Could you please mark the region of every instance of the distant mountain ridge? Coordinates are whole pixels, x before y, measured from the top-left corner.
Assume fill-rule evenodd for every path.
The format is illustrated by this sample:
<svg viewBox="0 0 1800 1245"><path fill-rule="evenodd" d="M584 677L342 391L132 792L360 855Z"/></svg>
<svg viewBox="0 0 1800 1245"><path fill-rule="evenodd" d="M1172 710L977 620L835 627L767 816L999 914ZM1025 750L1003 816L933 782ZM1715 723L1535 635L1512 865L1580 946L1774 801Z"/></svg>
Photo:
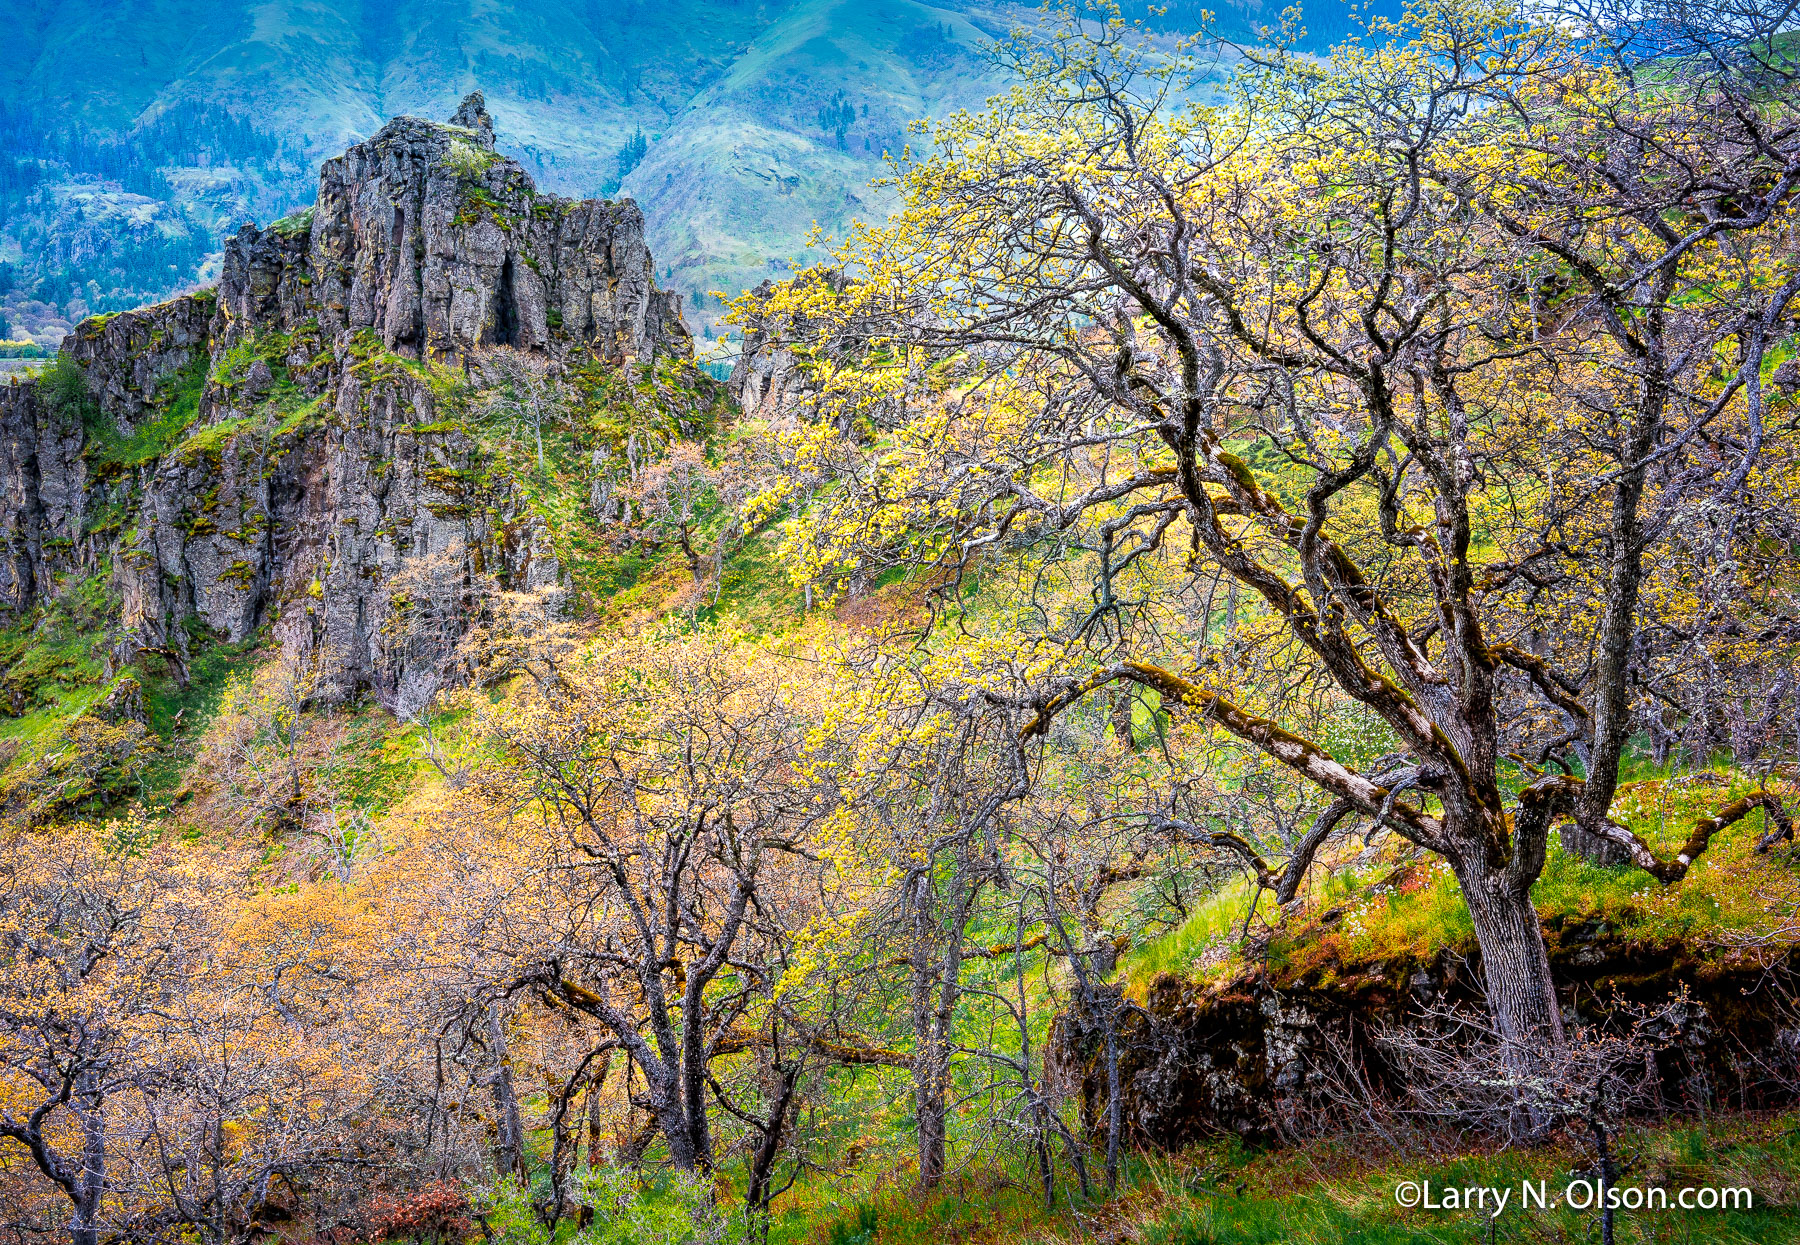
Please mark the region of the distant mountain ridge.
<svg viewBox="0 0 1800 1245"><path fill-rule="evenodd" d="M468 90L485 91L502 148L549 190L581 195L626 193L642 206L664 285L683 294L697 333L721 312L710 292L750 287L800 253L815 221L831 233L886 206L867 185L912 118L981 103L1001 83L984 47L1036 9L985 0L524 0L497 7L450 0L252 2L248 0L26 0L10 20L9 53L0 66L0 248L0 301L20 332L139 303L207 276L200 261L245 219L269 219L311 198L317 160L373 133L393 114L445 115ZM1198 6L1179 2L1153 21L1188 30L1199 23ZM1257 7L1217 6L1241 28L1276 16ZM1331 0L1330 31L1341 33L1344 12Z"/></svg>

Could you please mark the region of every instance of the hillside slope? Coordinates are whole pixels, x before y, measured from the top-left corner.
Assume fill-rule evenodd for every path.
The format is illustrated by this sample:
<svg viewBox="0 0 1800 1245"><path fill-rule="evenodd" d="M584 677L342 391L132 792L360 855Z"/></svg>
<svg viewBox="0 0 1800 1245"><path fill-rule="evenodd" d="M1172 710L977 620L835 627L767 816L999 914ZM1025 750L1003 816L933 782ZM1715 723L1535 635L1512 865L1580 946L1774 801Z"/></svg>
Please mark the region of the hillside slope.
<svg viewBox="0 0 1800 1245"><path fill-rule="evenodd" d="M831 233L880 212L885 201L867 186L912 119L982 102L1002 81L984 48L1016 23L1037 20L1036 7L999 0L775 0L681 0L671 3L534 0L499 7L415 0L380 5L173 0L123 6L94 0L28 0L9 14L8 55L0 59L0 310L14 336L53 345L84 315L133 307L213 276L222 237L247 219L268 219L311 200L316 162L373 133L391 115L445 116L468 90L484 91L505 150L547 189L582 196L626 191L642 205L669 285L683 293L696 334L720 315L712 290L736 294L802 252L815 222ZM1199 28L1199 6L1184 4L1138 14L1172 31ZM1336 0L1319 0L1316 42L1344 33L1347 9ZM1272 18L1270 5L1217 5L1231 30Z"/></svg>
<svg viewBox="0 0 1800 1245"><path fill-rule="evenodd" d="M678 288L691 295L728 281L744 244L783 259L802 246L815 209L835 228L879 163L880 149L860 124L845 142L819 120L822 107L841 95L879 104L872 114L889 140L916 114L978 101L993 82L976 49L1011 20L996 12L972 25L959 4L944 12L899 0L868 6L592 3L552 0L476 10L425 0L380 6L197 4L187 0L128 7L62 0L28 5L0 74L0 126L10 137L0 181L0 261L14 266L11 321L22 336L54 336L83 314L133 306L193 280L221 234L249 217L276 215L311 198L310 171L318 159L374 132L391 114L446 115L469 89L486 92L505 149L549 189L578 194L612 193L644 145L655 153L655 172L632 182L650 218L660 221L685 211L734 128L754 164L817 187L802 208L768 218L741 194L723 194L711 219L686 232ZM194 129L219 116L248 119L255 136L205 147L153 141L158 125ZM806 46L820 23L846 26L848 37ZM936 45L917 50L908 40L919 29ZM681 226L652 240L664 249ZM81 239L97 232L115 245Z"/></svg>
<svg viewBox="0 0 1800 1245"><path fill-rule="evenodd" d="M219 644L241 647L272 631L286 653L318 670L310 696L333 702L367 688L400 712L433 692L469 617L468 583L529 590L560 583L574 525L547 519L541 431L537 479L529 483L495 452L483 428L521 425L554 371L602 388L628 364L634 380L672 367L699 392L712 384L694 372L678 298L657 288L636 205L540 195L522 167L494 152L491 123L476 94L445 124L402 116L322 168L316 205L264 229L247 226L228 242L219 287L79 325L42 382L0 385L0 495L6 500L0 606L10 716L0 734L32 754L100 701L103 721L147 725L139 681L187 686L195 659ZM76 601L93 608L54 654L42 640ZM628 458L612 443L585 446L596 483ZM655 431L616 417L617 441L648 447Z"/></svg>

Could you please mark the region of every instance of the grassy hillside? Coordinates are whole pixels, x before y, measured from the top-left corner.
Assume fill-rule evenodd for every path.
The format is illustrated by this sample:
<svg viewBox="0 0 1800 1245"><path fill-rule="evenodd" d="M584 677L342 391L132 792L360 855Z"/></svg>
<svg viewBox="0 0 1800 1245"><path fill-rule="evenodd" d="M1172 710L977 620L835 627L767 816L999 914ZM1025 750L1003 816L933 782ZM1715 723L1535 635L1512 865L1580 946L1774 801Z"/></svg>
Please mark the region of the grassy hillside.
<svg viewBox="0 0 1800 1245"><path fill-rule="evenodd" d="M977 105L1002 84L996 68L981 56L996 21L907 0L807 0L754 40L721 78L704 89L677 115L621 189L645 206L652 250L666 269L665 284L689 294L709 294L698 315L712 322L721 310L708 291L732 294L787 270L788 260L820 258L802 247L813 224L839 236L852 220L885 217L891 198L867 183L885 172L884 155L905 145L910 120L949 109Z"/></svg>

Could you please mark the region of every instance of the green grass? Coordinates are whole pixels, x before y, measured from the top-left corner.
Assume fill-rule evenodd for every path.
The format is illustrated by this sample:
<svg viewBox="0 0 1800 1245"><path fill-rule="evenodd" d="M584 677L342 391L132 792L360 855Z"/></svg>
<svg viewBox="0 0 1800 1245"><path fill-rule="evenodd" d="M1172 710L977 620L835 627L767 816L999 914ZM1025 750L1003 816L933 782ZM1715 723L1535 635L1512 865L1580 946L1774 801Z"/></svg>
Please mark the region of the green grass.
<svg viewBox="0 0 1800 1245"><path fill-rule="evenodd" d="M279 441L302 434L323 424L326 409L323 395L304 402L293 404L282 414L282 418L273 426L271 434L274 439Z"/></svg>
<svg viewBox="0 0 1800 1245"><path fill-rule="evenodd" d="M927 1245L1027 1241L1135 1240L1150 1245L1430 1245L1598 1241L1598 1214L1561 1204L1572 1180L1584 1177L1592 1158L1571 1141L1510 1150L1472 1149L1440 1136L1415 1157L1384 1151L1366 1138L1344 1136L1259 1152L1230 1138L1171 1155L1130 1155L1117 1196L1082 1202L1071 1173L1058 1164L1058 1205L1046 1210L1033 1166L1010 1153L960 1169L938 1191L918 1192L902 1172L869 1181L832 1181L817 1175L801 1183L777 1209L769 1239L777 1245ZM1625 1129L1617 1141L1626 1168L1619 1187L1662 1188L1670 1199L1683 1187L1749 1188L1754 1203L1749 1210L1619 1210L1614 1228L1620 1245L1656 1242L1775 1245L1800 1240L1800 1117L1731 1116ZM1431 1184L1434 1202L1449 1188L1493 1187L1510 1191L1505 1210L1404 1209L1396 1203L1396 1188L1406 1181ZM1520 1206L1525 1181L1545 1193L1546 1207Z"/></svg>
<svg viewBox="0 0 1800 1245"><path fill-rule="evenodd" d="M1172 931L1131 951L1120 960L1120 977L1132 994L1140 996L1149 983L1164 973L1190 978L1208 975L1207 960L1216 961L1213 972L1229 963L1224 949L1238 934L1245 923L1252 887L1247 879L1239 878L1228 882L1194 905L1188 919ZM1259 903L1265 916L1273 915L1274 897L1265 891Z"/></svg>
<svg viewBox="0 0 1800 1245"><path fill-rule="evenodd" d="M244 416L236 418L217 421L197 430L175 446L175 454L180 461L191 463L207 458L216 459L237 435L265 422L254 416Z"/></svg>
<svg viewBox="0 0 1800 1245"><path fill-rule="evenodd" d="M335 746L317 769L318 777L341 802L376 816L386 813L408 793L423 766L416 728L401 725L386 711L370 701L354 712Z"/></svg>
<svg viewBox="0 0 1800 1245"><path fill-rule="evenodd" d="M801 595L788 581L777 556L778 536L769 531L745 539L725 560L716 589L716 602L712 591L707 594L706 603L698 613L699 620L725 622L753 637L783 631L800 621Z"/></svg>
<svg viewBox="0 0 1800 1245"><path fill-rule="evenodd" d="M101 698L105 689L98 684L59 691L35 708L15 717L0 718L0 740L16 742L21 746L11 759L13 765L41 755L64 734L70 724Z"/></svg>
<svg viewBox="0 0 1800 1245"><path fill-rule="evenodd" d="M238 645L221 643L196 632L190 641L187 684L179 684L167 669L145 670L141 676L148 727L163 743L145 771L145 801L153 806L164 803L180 784L199 740L219 708L226 687L232 677L254 661L267 642L267 634L258 634Z"/></svg>
<svg viewBox="0 0 1800 1245"><path fill-rule="evenodd" d="M0 740L13 741L12 768L44 754L57 744L73 722L105 697L113 685L106 677L106 657L118 606L107 594L107 576L102 572L71 587L18 625L0 632L0 694L25 693L24 712L0 718ZM267 639L261 636L241 645L222 645L198 630L190 640L189 682L183 687L154 658L149 669L138 670L148 728L159 743L143 771L140 795L154 805L178 785L198 738L216 710L226 682Z"/></svg>
<svg viewBox="0 0 1800 1245"><path fill-rule="evenodd" d="M1583 1161L1571 1151L1554 1149L1467 1155L1445 1161L1408 1163L1331 1178L1303 1155L1272 1155L1236 1165L1226 1159L1187 1174L1188 1187L1171 1199L1172 1204L1141 1236L1147 1245L1436 1245L1460 1242L1584 1241L1598 1238L1598 1214L1557 1205ZM1786 1191L1800 1153L1793 1129L1773 1135L1756 1128L1691 1164L1663 1162L1661 1155L1686 1152L1697 1126L1635 1132L1625 1140L1646 1162L1620 1185L1662 1187L1668 1197L1681 1187L1723 1184L1762 1193L1764 1207L1726 1211L1619 1211L1615 1225L1617 1241L1774 1242L1800 1240L1800 1215L1792 1208L1765 1204ZM1506 1209L1402 1210L1396 1203L1396 1188L1404 1181L1429 1184L1441 1204L1444 1189L1491 1187L1509 1192ZM1524 1184L1543 1190L1548 1207L1522 1206ZM1578 1185L1573 1196L1584 1202L1589 1193Z"/></svg>
<svg viewBox="0 0 1800 1245"><path fill-rule="evenodd" d="M1062 1215L1045 1215L1040 1188L1034 1188L1028 1164L1010 1156L954 1173L939 1189L927 1192L914 1188L911 1171L884 1172L887 1178L832 1182L820 1177L795 1189L784 1204L778 1201L770 1227L770 1245L943 1245L947 1242L1031 1240L1066 1222Z"/></svg>
<svg viewBox="0 0 1800 1245"><path fill-rule="evenodd" d="M0 634L0 769L0 799L10 816L29 807L59 816L95 815L138 793L147 755L139 740L131 742L127 755L116 754L91 773L69 758L100 756L84 750L98 737L93 729L78 731L82 742L73 755L63 746L90 713L120 684L135 680L129 671L109 679L107 657L117 605L108 593L106 572L66 585L58 595ZM128 742L122 731L136 730L129 722L104 727L87 722L115 745Z"/></svg>
<svg viewBox="0 0 1800 1245"><path fill-rule="evenodd" d="M123 433L108 422L103 426L90 426L89 453L103 472L108 468L133 468L158 459L178 443L197 417L207 374L207 360L202 356L164 381L152 398L150 406L153 414L129 434Z"/></svg>
<svg viewBox="0 0 1800 1245"><path fill-rule="evenodd" d="M310 206L276 220L270 227L278 233L290 237L310 234L316 211L315 207Z"/></svg>
<svg viewBox="0 0 1800 1245"><path fill-rule="evenodd" d="M1721 833L1680 882L1665 886L1634 866L1600 867L1564 852L1555 836L1532 898L1555 946L1562 933L1602 927L1611 938L1647 948L1677 948L1693 959L1722 954L1734 938L1767 929L1778 910L1800 904L1800 870L1789 848L1758 855L1753 848L1765 830L1760 810ZM1282 922L1269 895L1263 895L1259 921L1278 927L1267 948L1268 962L1279 974L1321 987L1363 965L1405 957L1430 958L1440 948L1473 949L1473 930L1459 885L1445 862L1417 855L1397 867L1393 861L1329 872L1317 867L1309 880L1304 910ZM1237 880L1198 904L1184 925L1128 953L1122 962L1124 981L1140 994L1159 973L1221 981L1245 967L1239 944L1251 887ZM1662 854L1674 854L1693 824L1756 787L1747 775L1722 767L1689 775L1642 778L1622 788L1614 812Z"/></svg>
<svg viewBox="0 0 1800 1245"><path fill-rule="evenodd" d="M17 741L17 761L38 755L105 692L106 643L114 604L107 593L107 576L103 572L71 585L49 603L0 632L0 708L16 708L16 715L0 717L0 740Z"/></svg>

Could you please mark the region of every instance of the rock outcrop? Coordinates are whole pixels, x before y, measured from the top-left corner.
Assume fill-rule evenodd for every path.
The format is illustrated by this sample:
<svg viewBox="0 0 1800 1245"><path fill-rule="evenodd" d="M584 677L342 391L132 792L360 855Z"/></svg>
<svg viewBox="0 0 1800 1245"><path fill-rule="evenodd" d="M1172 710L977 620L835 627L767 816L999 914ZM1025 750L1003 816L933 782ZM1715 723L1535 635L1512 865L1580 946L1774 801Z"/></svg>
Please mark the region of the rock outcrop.
<svg viewBox="0 0 1800 1245"><path fill-rule="evenodd" d="M1232 1135L1267 1141L1315 1130L1360 1094L1399 1099L1404 1090L1376 1033L1419 1029L1431 1008L1443 1005L1484 1012L1481 978L1472 946L1361 964L1339 964L1298 974L1262 967L1210 985L1163 975L1150 985L1141 1004L1110 990L1100 1008L1117 1016L1122 1116L1132 1143L1175 1148L1207 1136ZM1790 967L1773 970L1761 960L1698 959L1677 945L1645 945L1622 939L1595 922L1557 922L1547 935L1567 1018L1593 1022L1667 1004L1672 990L1684 986L1687 996L1667 1008L1652 1090L1665 1104L1697 1109L1770 1106L1790 1102L1800 1079L1800 1020L1788 1006L1799 984ZM1045 1056L1045 1079L1080 1099L1087 1128L1101 1131L1108 1111L1103 1019L1073 1007L1054 1021Z"/></svg>
<svg viewBox="0 0 1800 1245"><path fill-rule="evenodd" d="M759 322L746 327L740 352L727 381L727 387L748 419L780 410L806 390L804 378L797 374L792 352L777 342L771 326ZM773 291L773 282L765 281L751 293L758 299L766 299Z"/></svg>
<svg viewBox="0 0 1800 1245"><path fill-rule="evenodd" d="M368 688L402 712L427 694L455 637L455 605L434 611L435 628L417 626L421 594L458 599L478 583L537 588L561 578L541 519L444 400L501 353L539 369L602 365L618 368L692 356L677 296L656 289L640 211L631 202L573 201L538 193L520 165L494 152L493 125L477 93L445 124L402 116L322 168L315 206L263 229L247 226L228 242L219 288L83 324L71 335L49 380L0 387L0 616L21 617L75 581L104 573L123 610L112 658L117 668L156 654L179 673L196 638L241 643L268 624L290 654L317 662L327 696Z"/></svg>
<svg viewBox="0 0 1800 1245"><path fill-rule="evenodd" d="M774 419L812 401L817 387L788 344L794 341L811 343L818 326L806 317L771 316L766 308L776 286L767 279L751 292L752 306L758 310L744 327L741 349L726 384L746 418ZM827 298L841 297L850 287L844 273L835 269L811 269L798 274L795 280L802 285L812 284ZM850 331L834 344L845 357L854 356L867 345L868 336Z"/></svg>
<svg viewBox="0 0 1800 1245"><path fill-rule="evenodd" d="M36 384L0 384L0 539L4 540L4 557L0 559L0 608L15 614L43 595L39 585L48 583L52 552L44 547L47 540L74 543L70 533L77 530L86 483L79 436L58 435L58 429L48 426Z"/></svg>
<svg viewBox="0 0 1800 1245"><path fill-rule="evenodd" d="M573 201L538 193L522 166L495 153L492 126L478 93L465 100L452 124L402 117L322 167L315 208L264 230L246 227L227 245L219 297L228 338L234 328L311 329L327 342L346 329L372 329L386 349L414 358L448 358L499 344L559 355L578 349L615 362L646 359L659 351L692 352L676 295L656 290L641 212L632 202Z"/></svg>

